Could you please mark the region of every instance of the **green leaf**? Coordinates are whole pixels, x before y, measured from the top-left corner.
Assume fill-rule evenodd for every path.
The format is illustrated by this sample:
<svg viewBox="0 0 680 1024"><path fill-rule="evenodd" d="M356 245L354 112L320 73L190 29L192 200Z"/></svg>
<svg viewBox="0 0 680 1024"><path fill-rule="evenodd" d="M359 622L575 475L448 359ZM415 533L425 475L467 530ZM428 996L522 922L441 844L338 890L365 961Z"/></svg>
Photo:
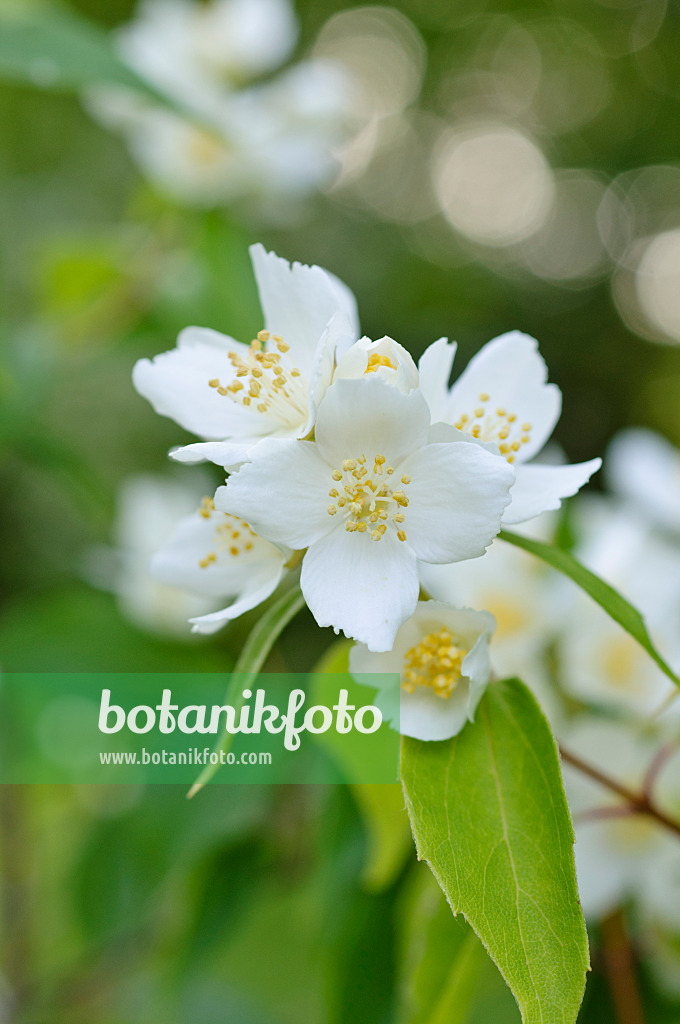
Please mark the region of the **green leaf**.
<svg viewBox="0 0 680 1024"><path fill-rule="evenodd" d="M0 75L15 80L27 82L38 87L54 89L78 89L97 83L109 83L140 91L157 99L162 99L154 90L118 57L105 31L67 11L40 6L29 11L11 8L0 16Z"/></svg>
<svg viewBox="0 0 680 1024"><path fill-rule="evenodd" d="M499 968L518 1003L524 1024L574 1024L581 1001L589 964L586 930L578 898L572 845L573 831L562 783L556 746L548 725L532 695L520 680L493 683L480 705L475 722L466 726L458 736L444 742L425 742L404 738L402 742L402 782L419 858L427 860L455 915L462 912Z"/></svg>
<svg viewBox="0 0 680 1024"><path fill-rule="evenodd" d="M298 585L285 592L268 607L251 631L235 664L225 696L225 703L234 706L236 717L244 701L243 691L252 685L265 662L275 642L285 627L304 605L305 601ZM190 799L213 777L219 765L209 764L200 775L188 793ZM233 735L227 732L214 747L214 751L227 751L233 739Z"/></svg>
<svg viewBox="0 0 680 1024"><path fill-rule="evenodd" d="M520 1017L516 1002L497 969L468 925L460 918L452 922L450 909L431 872L418 870L411 875L399 923L400 930L403 934L402 957L399 984L399 1011L396 1024L433 1024L438 1021L450 1024L519 1024Z"/></svg>
<svg viewBox="0 0 680 1024"><path fill-rule="evenodd" d="M674 672L655 647L650 637L642 614L617 591L581 564L569 553L557 547L503 530L499 535L501 539L537 556L573 581L598 604L602 607L604 611L639 643L666 675L676 686L680 687L680 677Z"/></svg>
<svg viewBox="0 0 680 1024"><path fill-rule="evenodd" d="M409 851L412 847L402 791L397 781L397 766L395 761L395 785L359 783L352 780L365 777L365 748L354 733L345 736L329 731L313 737L341 767L344 775L350 782L353 797L361 814L367 837L367 852L362 874L362 883L370 892L382 892L393 883L403 866ZM341 684L348 689L349 702L359 706L365 702L366 690L349 675L349 652L353 645L351 641L339 640L332 643L314 667L311 683L312 700L316 703L332 702L335 691L331 680L339 674L346 676ZM385 733L384 754L377 751L375 757L388 764L391 753L390 735Z"/></svg>

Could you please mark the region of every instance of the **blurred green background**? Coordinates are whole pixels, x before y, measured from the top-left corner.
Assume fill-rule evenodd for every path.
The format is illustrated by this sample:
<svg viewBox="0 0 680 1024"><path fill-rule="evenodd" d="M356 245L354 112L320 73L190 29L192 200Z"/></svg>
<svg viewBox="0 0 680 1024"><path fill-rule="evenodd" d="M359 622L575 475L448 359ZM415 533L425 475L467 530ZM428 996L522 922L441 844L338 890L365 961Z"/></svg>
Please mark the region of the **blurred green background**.
<svg viewBox="0 0 680 1024"><path fill-rule="evenodd" d="M375 103L346 153L340 182L308 201L294 221L273 226L248 209L183 209L143 180L120 138L94 123L74 94L0 82L3 325L0 340L0 514L4 539L0 621L0 668L9 671L217 671L231 666L254 614L213 638L195 638L145 623L112 593L110 562L120 557L120 494L124 480L139 473L178 478L164 458L169 447L192 440L135 394L129 377L135 360L171 348L180 328L196 322L247 340L262 326L246 246L257 239L287 258L323 265L348 283L358 297L363 332L374 339L388 333L417 355L441 334L458 340L460 366L488 339L515 327L536 337L565 403L555 438L574 462L601 454L614 431L627 424L648 424L680 445L680 151L680 8L663 0L405 0L393 7L357 8L327 0L298 0L299 56L313 51L339 54L368 81ZM476 1010L464 1018L446 1010L446 967L468 932L451 917L425 866L414 863L399 796L317 787L213 787L189 804L175 788L125 789L6 787L0 792L2 859L0 1021L40 1024L190 1024L204 1022L346 1024L506 1024L519 1016L492 965L479 959ZM289 628L269 660L274 670L309 670L332 640L305 612ZM71 9L108 28L129 20L135 7L129 0L72 0ZM617 1021L597 956L582 1015L583 1023ZM657 993L642 974L648 1024L680 1021L680 1008ZM220 477L211 470L182 470L198 496ZM519 191L496 189L504 152ZM363 34L376 33L386 46L358 46ZM484 202L484 174L499 205ZM521 193L530 173L535 191Z"/></svg>

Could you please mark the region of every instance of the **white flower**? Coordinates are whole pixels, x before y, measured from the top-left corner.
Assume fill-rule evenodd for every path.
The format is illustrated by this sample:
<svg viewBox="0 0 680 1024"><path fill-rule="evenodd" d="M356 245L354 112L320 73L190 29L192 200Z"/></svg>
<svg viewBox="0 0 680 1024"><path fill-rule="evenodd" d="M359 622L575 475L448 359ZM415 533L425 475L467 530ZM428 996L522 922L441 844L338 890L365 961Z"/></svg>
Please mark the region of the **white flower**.
<svg viewBox="0 0 680 1024"><path fill-rule="evenodd" d="M409 352L403 346L386 336L376 341L372 341L365 337L349 347L343 354L339 354L333 380L359 378L365 375L374 373L406 394L419 386L419 372Z"/></svg>
<svg viewBox="0 0 680 1024"><path fill-rule="evenodd" d="M480 556L498 530L514 477L512 466L460 435L454 442L428 443L430 420L426 401L417 389L405 394L372 373L360 379L338 380L329 388L318 412L314 441L264 441L251 450L250 459L215 496L216 507L245 518L263 536L296 549L308 548L302 564L301 587L310 608L320 626L332 626L377 651L390 649L400 624L414 612L419 590L417 561L448 562Z"/></svg>
<svg viewBox="0 0 680 1024"><path fill-rule="evenodd" d="M637 428L624 430L618 433L611 443L605 463L608 481L612 489L652 522L665 529L680 535L680 451L662 436L648 429Z"/></svg>
<svg viewBox="0 0 680 1024"><path fill-rule="evenodd" d="M289 552L283 551L255 534L248 524L235 517L215 510L212 499L204 498L199 508L180 522L170 542L153 556L150 568L152 576L160 582L210 598L213 605L217 600L229 602L223 609L190 619L195 633L213 633L229 621L255 607L271 595L280 581Z"/></svg>
<svg viewBox="0 0 680 1024"><path fill-rule="evenodd" d="M289 56L298 34L294 13L287 0L145 0L136 19L116 34L121 57L149 84L174 101L165 107L142 94L108 86L91 89L85 97L89 109L101 122L125 135L133 155L146 174L166 192L183 202L207 207L252 198L265 208L268 200L301 198L329 181L336 168L331 149L343 138L349 106L348 72L325 60L307 60L260 84L252 80L275 69Z"/></svg>
<svg viewBox="0 0 680 1024"><path fill-rule="evenodd" d="M494 616L496 623L492 653L492 661L495 672L500 678L519 677L531 688L554 727L561 718L561 706L554 688L550 685L546 664L547 650L559 627L563 604L561 591L549 569L532 555L508 544L495 541L481 558L448 565L420 564L421 586L431 598L456 606L483 608ZM554 526L553 516L547 514L531 522L531 529L523 528L522 532L543 540L550 540Z"/></svg>
<svg viewBox="0 0 680 1024"><path fill-rule="evenodd" d="M447 384L455 350L442 339L429 348L420 361L420 385L430 404L433 423L440 421L451 425L495 451L516 466L516 481L512 490L512 501L502 518L505 525L515 524L534 518L544 511L559 509L562 499L575 494L601 465L601 459L594 459L582 464L558 466L526 463L540 452L551 435L560 414L561 394L555 385L547 383L547 370L534 338L515 331L499 337L486 344L472 359L462 374L448 391Z"/></svg>
<svg viewBox="0 0 680 1024"><path fill-rule="evenodd" d="M350 652L349 668L357 682L369 686L379 686L376 701L384 716L401 734L422 740L445 740L459 733L467 721L473 721L475 711L490 679L489 644L495 625L493 616L486 612L454 607L438 601L419 601L413 614L397 631L392 650L384 653L373 653L363 644L355 645ZM398 685L375 679L375 673L399 675Z"/></svg>
<svg viewBox="0 0 680 1024"><path fill-rule="evenodd" d="M216 93L218 101L224 90L276 69L291 55L298 33L294 11L288 0L212 0L204 4L191 0L143 0L134 21L120 29L117 34L119 49L129 64L143 77L182 103L194 103L200 109L205 102L205 94Z"/></svg>
<svg viewBox="0 0 680 1024"><path fill-rule="evenodd" d="M654 641L672 664L680 660L680 552L653 536L649 528L625 509L617 509L610 502L590 500L579 507L575 524L583 535L575 553L585 565L617 589L641 611ZM573 592L571 586L569 603L562 618L558 647L562 669L562 685L569 694L588 703L605 705L624 713L653 714L676 689L643 649L623 629L581 592Z"/></svg>
<svg viewBox="0 0 680 1024"><path fill-rule="evenodd" d="M624 808L625 801L582 773L563 760L565 786L574 817L576 834L575 855L581 903L587 918L601 919L632 898L645 913L680 928L680 875L678 871L678 843L676 838L648 816L637 814L598 817L594 812L604 809L611 815L612 808ZM643 736L621 723L583 716L564 738L564 748L636 792L641 791L645 774L660 744L655 736ZM674 773L661 774L655 786L655 799L667 812L678 801L677 762Z"/></svg>
<svg viewBox="0 0 680 1024"><path fill-rule="evenodd" d="M209 612L218 607L208 594L189 593L175 585L169 586L159 582L150 573L151 558L172 536L179 522L194 509L207 482L201 474L199 478L180 479L142 475L133 476L124 481L117 498L117 511L114 532L114 549L99 548L90 553L85 569L91 582L115 593L122 613L139 627L155 632L183 637L188 635L187 620Z"/></svg>
<svg viewBox="0 0 680 1024"><path fill-rule="evenodd" d="M177 348L150 359L141 359L134 367L133 382L138 392L148 399L158 413L170 417L187 430L210 441L176 449L171 455L179 462L193 462L208 459L230 470L244 461L251 446L266 437L293 438L306 436L313 428L317 407L331 380L336 343L353 341L358 333L355 299L344 284L317 266L292 265L257 244L250 250L266 327L249 346L208 328L190 327L180 333Z"/></svg>

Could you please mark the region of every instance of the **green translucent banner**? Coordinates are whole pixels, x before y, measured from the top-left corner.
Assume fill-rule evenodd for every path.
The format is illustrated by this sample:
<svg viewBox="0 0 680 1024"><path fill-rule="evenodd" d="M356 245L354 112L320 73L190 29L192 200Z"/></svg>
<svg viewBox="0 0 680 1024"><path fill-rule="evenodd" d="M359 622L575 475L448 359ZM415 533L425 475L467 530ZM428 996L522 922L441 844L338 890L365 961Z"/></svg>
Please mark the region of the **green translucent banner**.
<svg viewBox="0 0 680 1024"><path fill-rule="evenodd" d="M374 689L359 685L347 674L267 674L239 679L225 674L9 673L0 677L0 783L155 784L191 784L212 766L212 781L225 784L316 783L394 783L397 779L399 734L384 721L374 702ZM399 686L398 677L376 677L376 687Z"/></svg>

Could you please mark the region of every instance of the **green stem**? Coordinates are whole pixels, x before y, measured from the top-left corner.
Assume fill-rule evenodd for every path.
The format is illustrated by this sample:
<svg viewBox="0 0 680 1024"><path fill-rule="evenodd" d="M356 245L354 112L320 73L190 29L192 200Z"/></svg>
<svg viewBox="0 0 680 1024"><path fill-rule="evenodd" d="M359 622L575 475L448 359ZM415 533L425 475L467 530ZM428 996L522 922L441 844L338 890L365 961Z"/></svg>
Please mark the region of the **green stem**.
<svg viewBox="0 0 680 1024"><path fill-rule="evenodd" d="M271 605L254 626L244 645L231 674L225 697L225 703L234 707L236 718L244 702L243 690L250 688L265 662L274 644L286 626L304 606L304 598L298 585L283 594ZM219 765L210 764L206 766L187 794L190 800L215 774ZM226 731L212 750L217 753L228 751L234 736Z"/></svg>
<svg viewBox="0 0 680 1024"><path fill-rule="evenodd" d="M568 552L555 546L537 541L502 529L499 535L501 539L540 558L549 565L569 578L586 593L643 648L675 686L680 687L680 678L671 668L653 644L641 613L616 590L585 567Z"/></svg>

